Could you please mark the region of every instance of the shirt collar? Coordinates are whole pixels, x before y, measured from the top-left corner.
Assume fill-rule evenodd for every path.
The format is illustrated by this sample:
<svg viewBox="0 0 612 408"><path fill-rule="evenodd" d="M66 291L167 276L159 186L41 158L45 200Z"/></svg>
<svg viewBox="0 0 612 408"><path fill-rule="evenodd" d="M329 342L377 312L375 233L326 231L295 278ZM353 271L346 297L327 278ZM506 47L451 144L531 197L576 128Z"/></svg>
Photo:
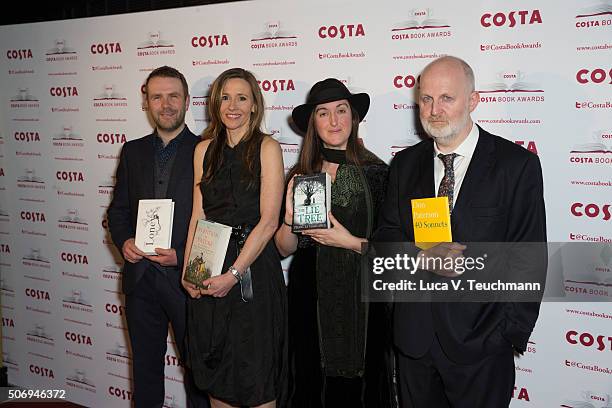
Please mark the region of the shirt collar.
<svg viewBox="0 0 612 408"><path fill-rule="evenodd" d="M154 132L154 140L155 146L157 150L161 150L166 149L170 147L173 148L177 145L184 139L185 135L189 130L186 124L182 131L165 146L163 145L163 141L159 135L156 128Z"/></svg>
<svg viewBox="0 0 612 408"><path fill-rule="evenodd" d="M472 123L471 129L466 138L455 150L449 153L455 153L460 156L468 158L472 156L475 150L478 141L479 135L479 130L475 123ZM438 149L436 144L434 140L434 155L436 158L438 154L441 153Z"/></svg>

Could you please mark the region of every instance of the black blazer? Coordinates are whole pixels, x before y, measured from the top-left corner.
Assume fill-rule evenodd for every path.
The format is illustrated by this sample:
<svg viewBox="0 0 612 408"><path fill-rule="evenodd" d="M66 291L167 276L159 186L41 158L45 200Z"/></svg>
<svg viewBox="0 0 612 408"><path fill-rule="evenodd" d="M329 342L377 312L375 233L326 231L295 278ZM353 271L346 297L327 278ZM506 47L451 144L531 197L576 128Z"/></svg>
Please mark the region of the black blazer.
<svg viewBox="0 0 612 408"><path fill-rule="evenodd" d="M479 128L479 139L451 215L454 242L546 242L546 233L542 173L538 156L513 143ZM458 363L470 363L513 346L519 351L524 351L539 312L539 303L398 303L394 306L394 343L402 353L415 358L423 356L428 350L436 333L447 356ZM414 241L410 199L434 197L434 155L433 140L429 139L398 153L391 164L387 195L380 214L379 225L373 241Z"/></svg>
<svg viewBox="0 0 612 408"><path fill-rule="evenodd" d="M123 146L117 170L113 198L107 212L110 233L113 241L121 253L125 240L135 237L138 206L139 199L154 199L154 139L156 135L152 134L127 143ZM200 140L186 126L172 166L166 197L175 201L172 237L172 248L176 249L177 267L165 269L173 273L169 277L176 288L181 288L180 280L186 240L192 207L193 183L193 155L195 147ZM125 261L122 280L122 289L125 294L131 293L147 268L152 265L150 261L144 259L135 264Z"/></svg>

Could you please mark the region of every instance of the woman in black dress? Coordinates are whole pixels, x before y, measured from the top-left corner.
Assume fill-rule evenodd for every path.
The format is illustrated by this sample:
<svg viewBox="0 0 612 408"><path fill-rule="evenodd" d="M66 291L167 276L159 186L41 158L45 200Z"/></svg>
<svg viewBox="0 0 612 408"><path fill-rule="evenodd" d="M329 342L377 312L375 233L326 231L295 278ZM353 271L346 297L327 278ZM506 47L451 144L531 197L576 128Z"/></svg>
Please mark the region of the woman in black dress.
<svg viewBox="0 0 612 408"><path fill-rule="evenodd" d="M283 256L295 253L289 272L289 329L290 367L290 407L361 407L386 408L395 406L395 395L393 382L393 361L389 307L381 303L369 304L361 300L360 260L361 244L367 241L373 231L377 211L384 196L388 166L360 143L357 134L359 123L367 113L369 106L369 97L366 93L353 94L337 79L330 78L313 85L306 103L295 108L292 113L293 121L305 134L298 162L290 171L286 195L283 224L274 236L277 247ZM297 174L312 174L326 171L332 178L331 196L332 206L330 217L332 228L304 231L300 236L291 232L293 217L293 176Z"/></svg>
<svg viewBox="0 0 612 408"><path fill-rule="evenodd" d="M191 367L197 386L209 394L212 407L250 406L275 407L277 399L282 398L283 382L286 377L286 290L279 258L271 238L278 226L279 214L282 201L284 173L281 149L278 143L260 130L264 112L263 96L254 76L246 70L235 68L223 72L213 83L209 100L210 123L194 153L194 179L193 206L185 257L187 261L197 220L203 218L234 227L224 264L225 273L201 282L206 289L199 289L183 279L183 285L191 297L188 304L188 363ZM249 274L252 278L252 299L244 301L241 291Z"/></svg>

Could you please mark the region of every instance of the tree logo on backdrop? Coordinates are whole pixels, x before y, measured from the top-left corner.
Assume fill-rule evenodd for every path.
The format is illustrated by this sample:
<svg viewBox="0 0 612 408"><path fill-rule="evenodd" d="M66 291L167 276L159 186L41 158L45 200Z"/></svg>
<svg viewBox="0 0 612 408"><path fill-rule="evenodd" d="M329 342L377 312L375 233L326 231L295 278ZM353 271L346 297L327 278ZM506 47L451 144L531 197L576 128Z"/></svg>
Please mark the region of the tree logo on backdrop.
<svg viewBox="0 0 612 408"><path fill-rule="evenodd" d="M44 323L35 323L26 333L26 339L31 342L35 343L44 344L50 346L54 346L54 340L52 336L46 331L46 327Z"/></svg>
<svg viewBox="0 0 612 408"><path fill-rule="evenodd" d="M32 95L28 86L22 86L17 89L17 94L13 95L10 99L10 107L19 109L24 108L40 108L40 102L38 98Z"/></svg>
<svg viewBox="0 0 612 408"><path fill-rule="evenodd" d="M48 258L42 255L40 248L30 248L29 253L26 253L22 258L22 265L30 267L35 267L47 269L50 269L51 264Z"/></svg>
<svg viewBox="0 0 612 408"><path fill-rule="evenodd" d="M66 40L62 38L57 38L54 42L52 47L46 52L46 56L45 60L48 62L70 61L74 61L78 60L78 54L76 50L67 44Z"/></svg>
<svg viewBox="0 0 612 408"><path fill-rule="evenodd" d="M75 368L72 374L66 377L66 385L77 389L84 390L94 393L96 392L96 387L92 380L87 377L87 371L81 368Z"/></svg>
<svg viewBox="0 0 612 408"><path fill-rule="evenodd" d="M27 168L23 170L22 175L17 178L18 187L26 188L45 189L45 181L40 177L36 175L36 170L32 168Z"/></svg>
<svg viewBox="0 0 612 408"><path fill-rule="evenodd" d="M139 57L163 55L174 55L176 52L174 48L175 46L170 41L166 39L163 32L159 30L152 30L147 33L146 38L137 48L137 54Z"/></svg>
<svg viewBox="0 0 612 408"><path fill-rule="evenodd" d="M13 287L7 283L4 277L0 277L0 292L2 297L14 297L15 292L14 291Z"/></svg>
<svg viewBox="0 0 612 408"><path fill-rule="evenodd" d="M97 95L93 98L93 107L128 107L127 99L124 95L120 93L115 89L115 84L108 83L103 85L102 92Z"/></svg>
<svg viewBox="0 0 612 408"><path fill-rule="evenodd" d="M591 28L610 27L612 24L612 3L608 0L595 5L583 8L580 9L575 17L575 28Z"/></svg>
<svg viewBox="0 0 612 408"><path fill-rule="evenodd" d="M251 45L251 49L267 49L274 48L295 47L298 45L297 40L297 36L295 33L284 28L281 21L277 20L273 21L269 21L263 24L263 31L253 34L253 37L250 41Z"/></svg>
<svg viewBox="0 0 612 408"><path fill-rule="evenodd" d="M55 134L52 138L53 142L53 146L60 147L84 147L84 141L81 136L74 132L72 124L66 124L61 127L59 132Z"/></svg>
<svg viewBox="0 0 612 408"><path fill-rule="evenodd" d="M436 18L433 8L417 9L412 8L408 12L408 19L399 22L393 25L391 29L392 34L391 37L392 40L427 39L442 37L450 37L451 33L450 29L451 27L447 21L443 19Z"/></svg>
<svg viewBox="0 0 612 408"><path fill-rule="evenodd" d="M11 353L7 351L3 351L3 364L10 370L18 372L19 370L19 363L12 357Z"/></svg>
<svg viewBox="0 0 612 408"><path fill-rule="evenodd" d="M78 209L74 208L66 209L64 215L58 218L58 228L65 230L76 231L88 231L88 224L86 220L79 215Z"/></svg>
<svg viewBox="0 0 612 408"><path fill-rule="evenodd" d="M612 165L612 131L596 130L591 132L591 141L574 145L570 151L569 162L573 164L581 164L590 165L604 169L609 169Z"/></svg>
<svg viewBox="0 0 612 408"><path fill-rule="evenodd" d="M120 266L116 265L109 265L102 268L102 277L107 280L121 280L122 274L122 269ZM107 245L112 245L112 243L108 241Z"/></svg>
<svg viewBox="0 0 612 408"><path fill-rule="evenodd" d="M560 406L563 408L612 408L612 397L610 394L596 393L592 391L582 391L581 393L580 400L567 400Z"/></svg>
<svg viewBox="0 0 612 408"><path fill-rule="evenodd" d="M74 310L79 311L91 313L93 312L93 306L87 296L85 292L81 289L73 288L68 295L63 298L63 305L64 309Z"/></svg>
<svg viewBox="0 0 612 408"><path fill-rule="evenodd" d="M544 91L538 84L528 81L529 74L520 70L514 71L505 71L496 73L495 82L485 84L482 88L477 91L480 93L480 102L485 103L497 103L506 104L544 102Z"/></svg>

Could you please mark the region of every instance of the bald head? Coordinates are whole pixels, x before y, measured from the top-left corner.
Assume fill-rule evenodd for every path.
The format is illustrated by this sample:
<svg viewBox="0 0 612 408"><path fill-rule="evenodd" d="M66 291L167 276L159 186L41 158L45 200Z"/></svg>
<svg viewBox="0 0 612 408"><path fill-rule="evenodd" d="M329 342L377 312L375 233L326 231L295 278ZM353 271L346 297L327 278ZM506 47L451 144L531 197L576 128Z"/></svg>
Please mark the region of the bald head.
<svg viewBox="0 0 612 408"><path fill-rule="evenodd" d="M419 78L419 83L422 81L423 77L433 72L438 72L441 70L452 73L455 77L456 74L456 79L462 81L466 86L468 92L473 92L475 89L475 77L472 68L462 59L452 56L443 56L429 63L422 72Z"/></svg>
<svg viewBox="0 0 612 408"><path fill-rule="evenodd" d="M435 60L426 66L419 78L419 88L418 92L419 114L425 132L434 139L441 152L447 153L453 150L468 136L473 124L470 115L479 103L479 94L475 91L473 71L466 62L456 57L446 56Z"/></svg>

